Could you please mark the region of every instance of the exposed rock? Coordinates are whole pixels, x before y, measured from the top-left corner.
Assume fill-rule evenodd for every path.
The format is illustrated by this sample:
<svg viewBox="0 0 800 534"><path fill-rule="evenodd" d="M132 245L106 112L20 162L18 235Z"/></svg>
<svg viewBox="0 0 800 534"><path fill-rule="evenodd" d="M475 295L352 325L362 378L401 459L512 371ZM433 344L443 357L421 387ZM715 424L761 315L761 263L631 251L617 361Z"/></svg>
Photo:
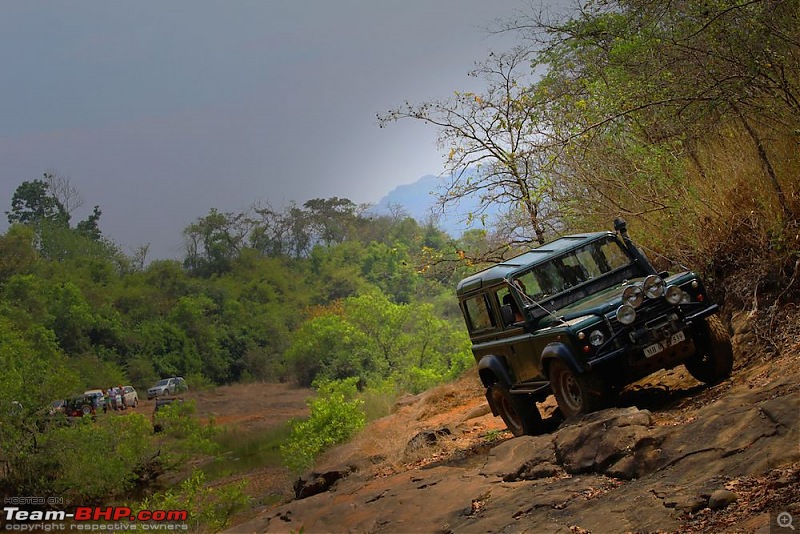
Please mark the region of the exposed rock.
<svg viewBox="0 0 800 534"><path fill-rule="evenodd" d="M705 529L709 518L743 509L747 491L760 496L768 485L778 489L786 503L796 503L797 470L779 470L800 460L800 420L800 386L792 374L759 388L733 387L706 405L678 408L679 418L669 415L675 404L657 412L658 423L650 412L632 407L604 410L565 424L551 434L509 439L491 448L483 462L480 454L465 462L439 461L429 466L371 478L359 475L316 475L303 488L336 487L334 491L289 503L233 528L232 532L345 532L639 532L718 531L726 528ZM421 432L414 438L422 448L443 439L439 429ZM739 482L774 469L775 473L768 483L749 489ZM752 529L739 526L730 531L755 531L767 518ZM753 514L769 508L765 502L752 510ZM309 489L302 489L303 497L311 494ZM696 527L685 528L690 519Z"/></svg>
<svg viewBox="0 0 800 534"><path fill-rule="evenodd" d="M472 419L478 418L491 413L491 409L487 402L474 408L465 414L464 419L466 421Z"/></svg>
<svg viewBox="0 0 800 534"><path fill-rule="evenodd" d="M708 507L713 510L717 510L722 509L737 501L739 497L736 493L728 490L717 490L712 493L708 501Z"/></svg>
<svg viewBox="0 0 800 534"><path fill-rule="evenodd" d="M351 474L355 470L351 465L342 469L331 470L321 473L313 472L307 475L305 479L301 477L296 480L293 486L296 498L302 499L328 491L340 480Z"/></svg>
<svg viewBox="0 0 800 534"><path fill-rule="evenodd" d="M485 476L499 477L506 482L522 480L530 480L553 476L564 472L556 461L555 448L551 436L523 436L518 438L509 440L491 450L487 461L480 473Z"/></svg>
<svg viewBox="0 0 800 534"><path fill-rule="evenodd" d="M662 497L663 506L669 509L674 509L683 513L695 513L707 507L709 497L686 491L679 490L674 492L667 494Z"/></svg>
<svg viewBox="0 0 800 534"><path fill-rule="evenodd" d="M652 428L653 421L650 412L632 407L619 409L611 409L590 414L560 429L555 438L556 455L560 463L567 472L574 474L589 472L598 472L625 479L630 479L650 472L657 466L660 456L659 445L663 439L660 430Z"/></svg>

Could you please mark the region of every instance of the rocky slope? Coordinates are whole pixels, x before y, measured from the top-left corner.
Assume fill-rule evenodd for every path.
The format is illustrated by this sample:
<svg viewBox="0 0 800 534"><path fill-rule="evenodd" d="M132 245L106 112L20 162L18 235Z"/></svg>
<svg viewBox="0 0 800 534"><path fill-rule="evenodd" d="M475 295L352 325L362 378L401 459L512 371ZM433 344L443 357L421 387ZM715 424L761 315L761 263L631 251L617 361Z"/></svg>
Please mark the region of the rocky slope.
<svg viewBox="0 0 800 534"><path fill-rule="evenodd" d="M231 532L689 532L714 531L753 532L768 528L778 512L787 511L800 520L800 344L797 340L799 313L791 313L771 349L753 336L751 316L740 315L734 322L736 365L732 379L710 388L698 384L681 368L658 373L624 391L616 406L567 423L555 420L552 398L540 406L554 428L544 436L513 438L488 411L477 378L470 376L459 382L404 401L395 414L373 423L356 441L329 454L315 472L296 484L298 498L276 507L264 508L232 527Z"/></svg>

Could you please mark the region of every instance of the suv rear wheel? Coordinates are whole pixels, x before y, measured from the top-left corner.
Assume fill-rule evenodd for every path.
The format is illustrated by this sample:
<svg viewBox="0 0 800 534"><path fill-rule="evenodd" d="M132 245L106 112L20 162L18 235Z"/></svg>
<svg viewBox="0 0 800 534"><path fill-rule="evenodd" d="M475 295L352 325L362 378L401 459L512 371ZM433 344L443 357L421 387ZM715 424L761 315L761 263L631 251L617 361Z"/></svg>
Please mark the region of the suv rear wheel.
<svg viewBox="0 0 800 534"><path fill-rule="evenodd" d="M495 382L490 388L490 397L493 406L514 436L533 435L541 433L543 429L542 419L534 401L528 395L512 395L506 386Z"/></svg>
<svg viewBox="0 0 800 534"><path fill-rule="evenodd" d="M697 353L685 361L684 365L688 371L695 379L708 384L715 384L727 378L731 373L733 366L733 352L730 338L719 316L713 315L706 318L697 347Z"/></svg>
<svg viewBox="0 0 800 534"><path fill-rule="evenodd" d="M569 418L600 409L603 403L604 396L596 391L601 389L593 378L586 374L576 375L562 360L554 360L549 367L549 380L560 410L565 418Z"/></svg>

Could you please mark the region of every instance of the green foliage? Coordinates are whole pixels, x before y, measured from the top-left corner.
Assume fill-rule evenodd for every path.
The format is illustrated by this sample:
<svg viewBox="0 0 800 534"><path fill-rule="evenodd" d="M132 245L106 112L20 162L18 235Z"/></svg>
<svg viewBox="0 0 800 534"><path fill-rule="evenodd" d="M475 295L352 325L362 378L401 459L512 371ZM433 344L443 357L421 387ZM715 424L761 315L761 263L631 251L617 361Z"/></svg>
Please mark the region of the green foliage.
<svg viewBox="0 0 800 534"><path fill-rule="evenodd" d="M23 225L13 225L6 234L0 236L0 283L17 274L29 274L34 268L39 259L35 246L35 232L30 228Z"/></svg>
<svg viewBox="0 0 800 534"><path fill-rule="evenodd" d="M444 381L444 375L435 369L427 368L421 368L412 366L403 372L395 375L395 382L397 386L401 391L406 391L415 394L427 390Z"/></svg>
<svg viewBox="0 0 800 534"><path fill-rule="evenodd" d="M345 299L341 306L335 306L310 319L295 332L292 344L286 354L287 361L300 381L308 386L318 377L326 379L340 379L358 376L370 382L393 377L403 390L417 390L457 375L473 362L469 341L464 331L436 317L430 305L420 304L395 304L378 291L366 295Z"/></svg>
<svg viewBox="0 0 800 534"><path fill-rule="evenodd" d="M318 397L307 400L311 413L307 420L293 423L290 436L286 444L281 447L286 465L294 471L300 471L310 466L318 455L334 445L348 440L366 424L366 417L361 408L362 401L356 398L358 378L353 377L344 380L318 382L317 385Z"/></svg>
<svg viewBox="0 0 800 534"><path fill-rule="evenodd" d="M6 212L10 224L20 223L34 225L49 222L64 226L68 225L70 217L62 203L52 194L47 182L43 180L24 181L15 191L11 201L11 211Z"/></svg>
<svg viewBox="0 0 800 534"><path fill-rule="evenodd" d="M0 239L0 362L5 368L0 380L0 402L15 409L0 413L0 457L6 462L1 483L31 494L57 492L88 502L114 501L121 494L108 486L87 484L89 477L120 480L119 491L146 483L147 476L179 467L195 457L218 454L217 427L196 421L191 403L177 403L160 410L154 420L161 431L153 435L140 416L98 414L96 423L86 419L72 423L44 416L50 401L114 384L132 384L141 391L163 376L186 376L193 390L233 381L295 379L311 384L315 379L350 379L321 384L319 401L310 401L313 418L294 427L297 464L309 462L321 451L345 439L364 424L363 402L355 398L355 375L372 385L362 396L368 400L372 418L387 413L400 388L416 390L447 378L461 366L465 338L461 329L439 319L434 311L450 301L450 280L420 271L423 246L438 246L449 242L442 232L403 216L364 217L360 207L345 199L315 200L281 213L261 211L262 219L213 211L186 231L197 246L185 267L175 261L155 261L146 267L140 259L127 259L99 233L100 208L74 229L52 221L46 210L43 221L12 225ZM93 433L106 443L101 447L80 457L81 445ZM114 442L114 431L134 445L139 454ZM287 222L287 235L266 224ZM71 454L92 463L68 462ZM263 238L263 250L251 245ZM420 304L421 297L437 304Z"/></svg>
<svg viewBox="0 0 800 534"><path fill-rule="evenodd" d="M96 356L87 355L71 358L67 364L81 377L82 385L79 390L82 391L89 389L106 389L113 386L120 385L125 385L128 381L124 370L117 363L103 361Z"/></svg>
<svg viewBox="0 0 800 534"><path fill-rule="evenodd" d="M98 206L94 206L92 214L89 215L86 220L79 222L76 227L78 233L95 241L99 241L101 237L101 232L99 228L99 220L102 213Z"/></svg>
<svg viewBox="0 0 800 534"><path fill-rule="evenodd" d="M505 430L501 430L494 429L487 431L484 437L487 442L492 443L500 440Z"/></svg>
<svg viewBox="0 0 800 534"><path fill-rule="evenodd" d="M241 226L243 215L230 213L221 213L212 207L208 215L199 219L184 230L184 234L186 241L187 256L183 265L190 271L201 276L218 275L229 271L234 260L243 245L246 232Z"/></svg>
<svg viewBox="0 0 800 534"><path fill-rule="evenodd" d="M3 371L0 375L0 406L9 406L15 401L22 403L26 414L32 414L55 398L66 396L71 389L79 385L78 376L67 368L66 360L58 348L56 341L51 332L39 325L33 324L19 324L14 321L13 311L0 304L0 367ZM0 421L9 414L3 408L0 412Z"/></svg>
<svg viewBox="0 0 800 534"><path fill-rule="evenodd" d="M190 532L218 532L226 528L236 513L246 508L250 501L245 491L247 484L247 480L221 485L209 486L203 472L199 470L193 470L191 475L176 488L152 495L136 505L130 507L137 511L144 510L188 510L188 520L186 524Z"/></svg>
<svg viewBox="0 0 800 534"><path fill-rule="evenodd" d="M161 407L154 415L154 424L158 424L161 428L160 433L163 438L173 438L191 442L184 445L188 449L194 449L205 454L212 454L218 449L212 439L219 431L212 420L203 425L192 416L196 411L195 401L190 401L176 401Z"/></svg>
<svg viewBox="0 0 800 534"><path fill-rule="evenodd" d="M138 390L146 391L146 389L159 380L160 376L156 371L151 359L143 355L139 355L127 361L126 366L126 373L130 383Z"/></svg>
<svg viewBox="0 0 800 534"><path fill-rule="evenodd" d="M40 471L43 476L52 477L48 481L47 493L64 496L68 503L99 503L124 496L137 483L139 470L156 456L157 450L151 440L152 428L147 418L141 414L129 414L125 416L114 416L99 418L95 424L90 418L83 418L75 423L55 429L45 434L37 459L47 465L47 470Z"/></svg>

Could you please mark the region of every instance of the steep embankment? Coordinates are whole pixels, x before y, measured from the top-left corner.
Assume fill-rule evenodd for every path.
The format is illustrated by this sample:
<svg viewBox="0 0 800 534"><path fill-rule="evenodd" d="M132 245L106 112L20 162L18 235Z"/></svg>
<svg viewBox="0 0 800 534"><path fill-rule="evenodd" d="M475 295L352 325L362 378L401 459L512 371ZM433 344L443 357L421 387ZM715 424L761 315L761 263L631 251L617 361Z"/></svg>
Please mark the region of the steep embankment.
<svg viewBox="0 0 800 534"><path fill-rule="evenodd" d="M732 379L710 388L698 384L681 368L659 373L625 390L616 406L560 426L547 435L511 439L499 420L488 414L480 385L474 376L408 400L392 415L373 423L356 441L329 454L320 467L321 476L309 477L295 488L304 497L277 507L265 508L234 526L231 532L472 532L485 531L576 532L670 531L755 531L770 524L769 512L787 510L800 516L800 351L797 312L785 317L777 349L770 352L751 334L751 317L741 314L734 323L737 364ZM546 415L553 414L552 398L541 407Z"/></svg>

